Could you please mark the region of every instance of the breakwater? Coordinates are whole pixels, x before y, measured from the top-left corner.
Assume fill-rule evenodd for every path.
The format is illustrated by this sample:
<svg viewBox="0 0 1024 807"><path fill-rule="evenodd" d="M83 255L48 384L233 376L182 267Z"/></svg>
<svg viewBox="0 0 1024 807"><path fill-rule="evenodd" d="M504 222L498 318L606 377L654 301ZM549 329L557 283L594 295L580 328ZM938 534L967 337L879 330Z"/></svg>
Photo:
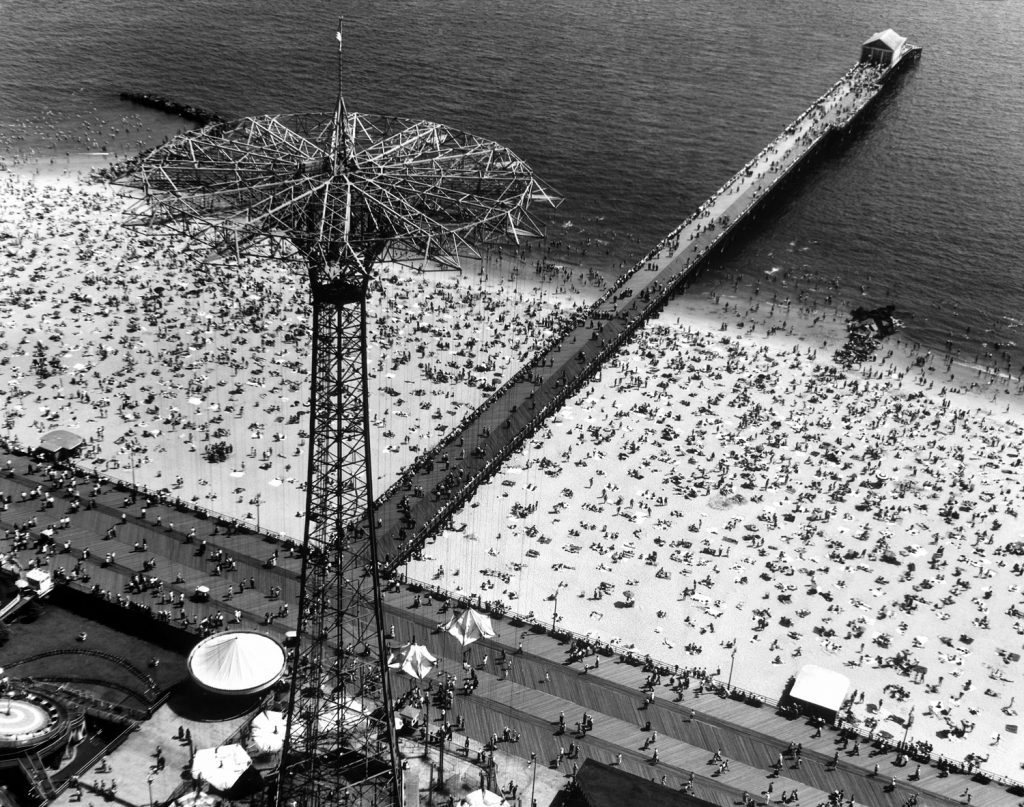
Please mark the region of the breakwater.
<svg viewBox="0 0 1024 807"><path fill-rule="evenodd" d="M163 96L150 93L125 91L120 93L120 98L127 101L172 115L176 115L201 125L206 125L212 123L224 122L224 118L209 110L189 104L183 104Z"/></svg>

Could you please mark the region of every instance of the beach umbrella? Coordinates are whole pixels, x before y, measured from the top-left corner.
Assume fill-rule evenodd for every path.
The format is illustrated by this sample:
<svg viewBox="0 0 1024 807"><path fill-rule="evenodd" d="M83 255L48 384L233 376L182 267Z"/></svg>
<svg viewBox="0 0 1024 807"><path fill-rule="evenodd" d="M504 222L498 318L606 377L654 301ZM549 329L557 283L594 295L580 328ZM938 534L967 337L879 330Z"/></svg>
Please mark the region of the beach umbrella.
<svg viewBox="0 0 1024 807"><path fill-rule="evenodd" d="M231 788L252 764L251 758L242 746L237 744L229 744L213 748L199 749L194 756L191 771L193 779L201 779L217 790L226 790Z"/></svg>
<svg viewBox="0 0 1024 807"><path fill-rule="evenodd" d="M286 723L284 713L277 711L263 711L255 717L250 725L250 739L251 745L258 753L276 753L282 749L285 737Z"/></svg>
<svg viewBox="0 0 1024 807"><path fill-rule="evenodd" d="M397 669L414 678L421 680L427 676L435 666L437 659L423 645L408 643L392 651L389 657L388 666L393 669Z"/></svg>
<svg viewBox="0 0 1024 807"><path fill-rule="evenodd" d="M489 617L478 612L472 608L468 608L462 614L452 618L444 627L446 631L457 639L463 648L482 638L490 638L496 636Z"/></svg>

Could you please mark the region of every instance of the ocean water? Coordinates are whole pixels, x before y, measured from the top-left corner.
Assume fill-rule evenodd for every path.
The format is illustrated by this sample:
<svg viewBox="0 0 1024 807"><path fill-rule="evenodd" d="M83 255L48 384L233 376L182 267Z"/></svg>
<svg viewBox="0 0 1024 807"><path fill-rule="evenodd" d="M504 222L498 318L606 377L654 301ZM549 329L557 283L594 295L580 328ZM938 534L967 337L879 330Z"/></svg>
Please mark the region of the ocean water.
<svg viewBox="0 0 1024 807"><path fill-rule="evenodd" d="M156 92L231 116L331 108L336 94L338 14L345 14L345 92L349 108L436 120L505 142L528 161L566 200L549 218L553 254L561 260L594 262L610 273L643 254L856 61L861 40L890 26L925 48L922 61L902 78L852 139L816 163L703 284L707 288L724 280L768 284L781 296L832 297L840 306L895 304L910 338L941 351L949 340L965 362L990 360L1019 374L1024 360L1024 216L1024 141L1020 107L1019 43L1024 42L1024 7L1010 0L827 3L805 0L747 3L700 0L544 0L395 0L340 4L178 0L78 0L0 0L0 145L9 152L33 148L44 156L158 141L175 123L118 100L124 89Z"/></svg>

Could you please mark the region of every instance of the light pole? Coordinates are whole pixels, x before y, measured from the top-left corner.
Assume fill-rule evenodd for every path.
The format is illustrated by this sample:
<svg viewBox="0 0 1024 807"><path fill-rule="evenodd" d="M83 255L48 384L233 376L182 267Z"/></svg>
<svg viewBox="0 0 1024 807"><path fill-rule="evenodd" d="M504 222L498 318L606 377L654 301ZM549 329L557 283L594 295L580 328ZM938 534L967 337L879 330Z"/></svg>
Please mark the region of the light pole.
<svg viewBox="0 0 1024 807"><path fill-rule="evenodd" d="M908 715L907 720L905 724L905 730L903 738L902 745L905 748L907 741L909 730L913 724L915 707L912 706ZM902 747L901 750L902 753Z"/></svg>
<svg viewBox="0 0 1024 807"><path fill-rule="evenodd" d="M558 600L558 596L559 590L557 586L554 595L554 605L552 625L552 631L554 632L556 629L556 625L558 616L557 612Z"/></svg>
<svg viewBox="0 0 1024 807"><path fill-rule="evenodd" d="M260 532L260 509L262 501L261 493L257 493L249 502L254 505L256 509L256 531L258 535Z"/></svg>
<svg viewBox="0 0 1024 807"><path fill-rule="evenodd" d="M425 715L426 713L424 732L424 759L429 756L428 746L430 738L430 701L429 690L425 697Z"/></svg>
<svg viewBox="0 0 1024 807"><path fill-rule="evenodd" d="M727 689L731 689L732 676L733 676L734 663L737 650L735 641L734 639L731 655L730 666L728 680L727 685Z"/></svg>
<svg viewBox="0 0 1024 807"><path fill-rule="evenodd" d="M444 757L447 740L447 710L442 708L441 717L441 733L439 739L440 753L438 771L438 790L444 793Z"/></svg>
<svg viewBox="0 0 1024 807"><path fill-rule="evenodd" d="M531 807L536 807L535 793L537 766L537 761L536 752L531 752L531 764L533 768L533 773L531 789Z"/></svg>

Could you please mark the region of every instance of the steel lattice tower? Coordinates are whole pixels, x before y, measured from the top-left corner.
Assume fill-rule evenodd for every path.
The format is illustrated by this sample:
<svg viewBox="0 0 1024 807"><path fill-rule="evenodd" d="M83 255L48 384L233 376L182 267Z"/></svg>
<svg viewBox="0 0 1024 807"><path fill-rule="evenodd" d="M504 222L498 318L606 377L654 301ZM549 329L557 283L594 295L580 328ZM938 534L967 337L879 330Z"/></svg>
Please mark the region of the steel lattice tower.
<svg viewBox="0 0 1024 807"><path fill-rule="evenodd" d="M527 213L531 202L557 202L519 157L498 144L433 123L347 112L341 93L339 55L339 95L335 113L254 117L210 126L181 135L131 164L122 182L143 192L131 223L160 231L186 233L221 253L300 262L308 273L313 306L310 441L300 603L298 611L299 645L293 654L287 732L276 796L279 806L332 807L336 805L400 805L399 767L381 612L381 587L372 513L366 304L370 280L380 263L430 260L455 267L481 243L516 241L539 233Z"/></svg>

